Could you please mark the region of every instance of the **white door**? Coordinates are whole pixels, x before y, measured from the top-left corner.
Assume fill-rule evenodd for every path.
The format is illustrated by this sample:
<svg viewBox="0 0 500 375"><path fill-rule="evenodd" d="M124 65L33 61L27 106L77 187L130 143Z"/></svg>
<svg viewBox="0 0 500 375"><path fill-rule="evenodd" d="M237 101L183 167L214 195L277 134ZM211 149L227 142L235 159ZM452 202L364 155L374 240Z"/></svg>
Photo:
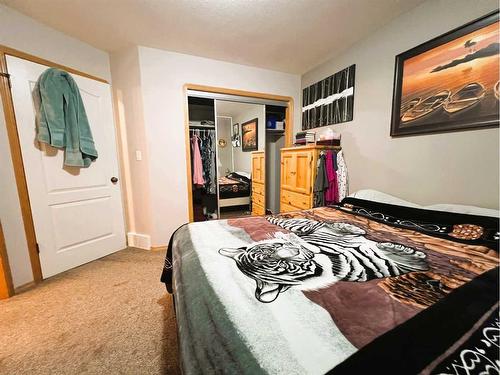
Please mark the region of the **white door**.
<svg viewBox="0 0 500 375"><path fill-rule="evenodd" d="M32 94L37 80L48 67L7 55L8 70L11 75L12 92L15 112L37 241L39 247L43 278L48 277L112 253L126 247L120 183L111 183L111 177L119 177L112 107L111 91L108 84L79 76L72 75L78 85L84 103L99 157L89 168L68 167L63 165L64 151L36 142L36 112Z"/></svg>

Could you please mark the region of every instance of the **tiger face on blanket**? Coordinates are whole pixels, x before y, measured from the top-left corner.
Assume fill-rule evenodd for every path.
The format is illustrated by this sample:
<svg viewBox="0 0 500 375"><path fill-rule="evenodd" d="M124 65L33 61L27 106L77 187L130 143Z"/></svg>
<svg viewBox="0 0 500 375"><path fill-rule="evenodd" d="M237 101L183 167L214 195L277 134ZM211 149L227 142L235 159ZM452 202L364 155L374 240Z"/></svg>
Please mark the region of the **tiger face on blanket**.
<svg viewBox="0 0 500 375"><path fill-rule="evenodd" d="M374 279L396 276L415 271L425 271L429 269L425 253L406 246L390 242L377 242L366 238L364 230L354 225L340 222L331 223L306 219L283 219L270 216L269 221L291 232L289 234L275 233L275 238L254 243L246 247L220 249L219 253L233 259L242 273L255 280L256 286L255 297L261 302L270 303L291 287L296 287L302 290L313 290L325 287L339 281L362 282Z"/></svg>

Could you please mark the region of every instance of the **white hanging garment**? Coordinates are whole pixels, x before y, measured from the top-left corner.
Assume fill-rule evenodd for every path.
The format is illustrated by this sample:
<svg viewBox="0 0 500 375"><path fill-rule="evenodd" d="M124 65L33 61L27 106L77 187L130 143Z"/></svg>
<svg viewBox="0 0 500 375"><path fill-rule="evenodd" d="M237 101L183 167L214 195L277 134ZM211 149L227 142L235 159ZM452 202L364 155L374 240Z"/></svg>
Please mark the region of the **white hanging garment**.
<svg viewBox="0 0 500 375"><path fill-rule="evenodd" d="M344 159L342 150L337 153L337 169L336 173L337 173L338 188L339 198L339 202L343 200L349 194L348 177L347 167Z"/></svg>

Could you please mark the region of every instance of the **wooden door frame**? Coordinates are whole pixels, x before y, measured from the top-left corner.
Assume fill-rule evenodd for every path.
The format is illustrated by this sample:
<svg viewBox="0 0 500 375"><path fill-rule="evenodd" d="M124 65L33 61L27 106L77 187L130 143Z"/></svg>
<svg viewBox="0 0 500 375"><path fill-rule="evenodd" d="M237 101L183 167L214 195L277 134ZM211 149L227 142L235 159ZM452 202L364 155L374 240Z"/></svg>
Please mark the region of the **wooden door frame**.
<svg viewBox="0 0 500 375"><path fill-rule="evenodd" d="M67 71L67 72L104 83L109 84L109 82L103 79L72 68L5 46L0 45L0 95L3 107L12 162L21 209L23 222L28 248L33 277L35 283L40 283L43 279L30 202L24 166L22 158L21 148L16 121L8 70L6 56L11 56L50 67ZM10 266L7 262L4 266L9 276L11 273ZM12 288L11 295L15 292Z"/></svg>
<svg viewBox="0 0 500 375"><path fill-rule="evenodd" d="M13 295L14 291L11 273L8 261L8 255L6 249L5 239L3 234L2 225L0 221L0 299L5 299Z"/></svg>
<svg viewBox="0 0 500 375"><path fill-rule="evenodd" d="M241 90L209 86L188 83L183 86L184 100L185 134L186 160L188 203L188 212L189 222L193 222L193 201L191 185L192 185L191 164L190 142L189 135L188 90L201 91L210 93L232 95L259 99L280 101L288 103L285 114L285 147L292 147L293 130L294 104L293 98L289 96L284 96L258 92L245 91Z"/></svg>

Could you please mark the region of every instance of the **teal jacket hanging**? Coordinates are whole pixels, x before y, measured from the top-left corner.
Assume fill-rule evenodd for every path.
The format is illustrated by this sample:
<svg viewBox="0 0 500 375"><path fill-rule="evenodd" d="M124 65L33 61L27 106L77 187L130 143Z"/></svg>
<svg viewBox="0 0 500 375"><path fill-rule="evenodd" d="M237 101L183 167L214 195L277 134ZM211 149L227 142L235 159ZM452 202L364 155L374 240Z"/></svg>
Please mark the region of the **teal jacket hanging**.
<svg viewBox="0 0 500 375"><path fill-rule="evenodd" d="M49 68L40 76L35 89L35 93L40 102L40 110L37 130L37 140L57 148L65 148L64 164L68 166L89 167L92 161L96 160L98 156L94 143L89 123L78 87L69 73L53 68Z"/></svg>

